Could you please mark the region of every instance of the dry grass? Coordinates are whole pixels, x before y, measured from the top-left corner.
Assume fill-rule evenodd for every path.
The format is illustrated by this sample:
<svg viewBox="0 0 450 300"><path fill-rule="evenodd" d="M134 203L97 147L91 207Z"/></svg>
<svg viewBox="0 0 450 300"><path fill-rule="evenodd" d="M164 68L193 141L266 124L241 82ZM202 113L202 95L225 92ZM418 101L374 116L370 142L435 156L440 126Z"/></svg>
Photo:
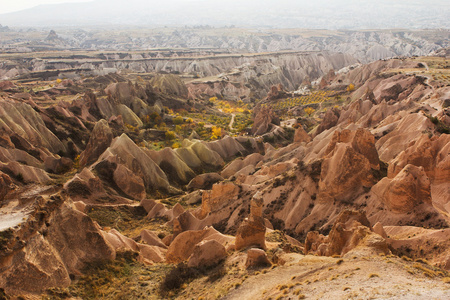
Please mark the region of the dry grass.
<svg viewBox="0 0 450 300"><path fill-rule="evenodd" d="M414 263L413 266L415 268L423 272L424 275L428 277L432 278L437 276L437 273L429 268L424 266L424 265L418 263Z"/></svg>
<svg viewBox="0 0 450 300"><path fill-rule="evenodd" d="M93 264L84 270L84 275L71 286L69 287L70 295L82 299L97 299L101 298L108 299L154 299L158 298L158 284L169 271L172 266L164 264L157 264L150 266L146 266L136 261L136 254L132 252L120 252L114 261Z"/></svg>
<svg viewBox="0 0 450 300"><path fill-rule="evenodd" d="M406 256L402 256L401 259L405 261L412 261L412 259Z"/></svg>

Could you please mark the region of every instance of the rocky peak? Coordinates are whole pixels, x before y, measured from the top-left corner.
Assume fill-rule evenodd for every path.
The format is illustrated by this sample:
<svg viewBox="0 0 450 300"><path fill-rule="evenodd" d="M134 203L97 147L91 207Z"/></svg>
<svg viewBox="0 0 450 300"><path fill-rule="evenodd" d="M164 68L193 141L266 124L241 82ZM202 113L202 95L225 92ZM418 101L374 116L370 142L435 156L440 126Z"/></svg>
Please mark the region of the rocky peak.
<svg viewBox="0 0 450 300"><path fill-rule="evenodd" d="M255 246L265 250L266 246L265 241L265 236L266 228L264 218L262 217L262 213L263 199L262 195L259 191L251 198L250 211L250 215L240 226L237 232L236 237L236 242L235 244L236 250L242 249L251 246Z"/></svg>
<svg viewBox="0 0 450 300"><path fill-rule="evenodd" d="M263 106L259 108L255 114L254 123L251 131L253 135L261 135L268 132L272 129L273 125L279 125L279 119L275 114L270 106Z"/></svg>
<svg viewBox="0 0 450 300"><path fill-rule="evenodd" d="M60 38L57 33L53 30L50 30L50 31L45 40L48 41L52 41L59 40Z"/></svg>

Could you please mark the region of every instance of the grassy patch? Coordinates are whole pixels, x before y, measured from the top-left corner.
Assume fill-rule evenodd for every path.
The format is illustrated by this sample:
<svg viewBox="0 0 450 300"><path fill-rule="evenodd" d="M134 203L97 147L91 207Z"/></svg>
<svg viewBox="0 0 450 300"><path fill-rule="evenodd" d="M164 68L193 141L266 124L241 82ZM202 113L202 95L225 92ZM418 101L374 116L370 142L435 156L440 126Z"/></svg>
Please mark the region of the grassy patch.
<svg viewBox="0 0 450 300"><path fill-rule="evenodd" d="M119 253L116 260L96 263L91 265L84 270L84 275L71 286L68 290L71 296L83 299L158 299L157 292L157 285L169 270L171 265L162 264L146 266L136 261L137 254L128 251Z"/></svg>
<svg viewBox="0 0 450 300"><path fill-rule="evenodd" d="M165 198L166 199L161 199L160 202L169 206L172 207L176 205L178 203L184 207L185 208L189 207L189 205L187 205L185 201L181 200L180 197L176 196L175 197Z"/></svg>
<svg viewBox="0 0 450 300"><path fill-rule="evenodd" d="M97 206L88 209L88 214L91 218L99 223L103 227L108 227L116 229L123 234L132 238L139 236L141 231L144 229L160 232L164 235L170 234L173 230L169 227L164 225L167 220L158 218L148 219L146 217L147 213L141 206L128 206L124 205L122 206Z"/></svg>
<svg viewBox="0 0 450 300"><path fill-rule="evenodd" d="M189 267L183 262L172 268L165 276L160 282L158 291L160 295L163 299L174 296L186 289L192 281L196 279L201 277L205 277L207 282L211 283L216 281L220 279L225 276L228 272L223 262L216 266L204 268L199 268ZM187 297L185 293L182 295Z"/></svg>

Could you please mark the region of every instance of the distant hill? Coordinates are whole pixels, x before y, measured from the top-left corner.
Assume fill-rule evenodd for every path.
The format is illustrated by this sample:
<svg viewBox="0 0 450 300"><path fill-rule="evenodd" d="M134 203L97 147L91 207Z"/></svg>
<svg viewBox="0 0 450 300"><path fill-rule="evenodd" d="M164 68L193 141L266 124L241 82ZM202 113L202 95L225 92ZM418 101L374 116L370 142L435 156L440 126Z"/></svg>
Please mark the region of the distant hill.
<svg viewBox="0 0 450 300"><path fill-rule="evenodd" d="M162 2L154 0L97 0L86 3L74 3L43 5L17 12L0 15L0 23L6 26L77 26L116 25L173 26L187 25L192 26L197 25L253 27L335 29L410 28L450 28L450 2L441 0L419 1L396 0L364 1L343 0L329 1L323 0L309 1L277 0L279 1L263 0L167 0Z"/></svg>

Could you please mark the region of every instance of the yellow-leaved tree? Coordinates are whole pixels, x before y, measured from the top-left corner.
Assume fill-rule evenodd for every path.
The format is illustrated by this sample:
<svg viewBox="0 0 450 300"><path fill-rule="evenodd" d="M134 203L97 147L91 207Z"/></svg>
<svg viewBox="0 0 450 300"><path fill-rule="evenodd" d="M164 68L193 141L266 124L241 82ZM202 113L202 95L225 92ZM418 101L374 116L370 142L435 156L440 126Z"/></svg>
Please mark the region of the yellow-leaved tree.
<svg viewBox="0 0 450 300"><path fill-rule="evenodd" d="M311 107L308 107L304 109L305 113L310 117L315 111L315 109Z"/></svg>
<svg viewBox="0 0 450 300"><path fill-rule="evenodd" d="M353 85L352 83L348 85L347 90L349 92L353 91L355 88L354 83Z"/></svg>
<svg viewBox="0 0 450 300"><path fill-rule="evenodd" d="M212 134L211 139L216 139L220 138L222 133L221 132L221 128L216 126L213 126L212 129Z"/></svg>

